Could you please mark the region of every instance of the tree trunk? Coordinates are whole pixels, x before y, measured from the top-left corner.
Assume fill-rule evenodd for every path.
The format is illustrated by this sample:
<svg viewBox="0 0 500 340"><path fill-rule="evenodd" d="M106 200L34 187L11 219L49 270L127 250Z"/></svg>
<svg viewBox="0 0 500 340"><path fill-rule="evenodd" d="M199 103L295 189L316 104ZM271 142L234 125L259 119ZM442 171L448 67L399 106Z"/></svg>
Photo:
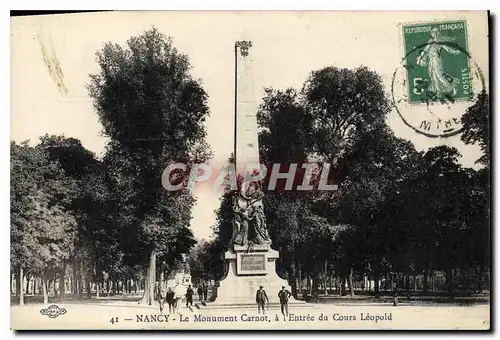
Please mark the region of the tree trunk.
<svg viewBox="0 0 500 340"><path fill-rule="evenodd" d="M43 298L44 304L48 304L48 294L47 279L46 279L42 277L42 282Z"/></svg>
<svg viewBox="0 0 500 340"><path fill-rule="evenodd" d="M454 284L453 269L451 268L447 268L446 271L446 286L447 292L450 297L453 295Z"/></svg>
<svg viewBox="0 0 500 340"><path fill-rule="evenodd" d="M90 279L89 281L87 277L86 282L86 289L87 299L91 299L91 286Z"/></svg>
<svg viewBox="0 0 500 340"><path fill-rule="evenodd" d="M145 303L151 306L154 300L154 293L156 274L156 250L153 250L150 255L150 259L148 269L147 267L146 274L144 280L144 294L142 298L139 303Z"/></svg>
<svg viewBox="0 0 500 340"><path fill-rule="evenodd" d="M65 291L66 286L65 285L65 269L63 269L62 271L61 269L59 280L59 281L60 301L62 302L64 301Z"/></svg>
<svg viewBox="0 0 500 340"><path fill-rule="evenodd" d="M481 293L483 288L483 280L484 266L482 265L478 265L480 266L476 266L476 291L477 293Z"/></svg>
<svg viewBox="0 0 500 340"><path fill-rule="evenodd" d="M379 263L374 263L373 268L374 289L375 296L376 298L380 298L380 281L381 275L380 270Z"/></svg>
<svg viewBox="0 0 500 340"><path fill-rule="evenodd" d="M26 280L25 278L26 285L26 289L25 291L26 295L30 294L30 289L29 291L30 286L30 282L32 277L32 275L28 275L30 274L26 275Z"/></svg>
<svg viewBox="0 0 500 340"><path fill-rule="evenodd" d="M353 281L353 267L350 267L348 277L348 286L351 298L352 297L354 296Z"/></svg>
<svg viewBox="0 0 500 340"><path fill-rule="evenodd" d="M83 289L84 285L83 283L84 277L83 268L83 261L81 260L78 264L78 272L77 281L78 279L77 288L78 288L77 293L78 295L78 299L82 299L83 293Z"/></svg>
<svg viewBox="0 0 500 340"><path fill-rule="evenodd" d="M330 272L329 277L329 288L330 292L334 293L333 292L333 274L334 273Z"/></svg>
<svg viewBox="0 0 500 340"><path fill-rule="evenodd" d="M323 276L324 294L327 295L328 295L327 280L328 272L327 274L328 265L328 261L326 261L324 262L323 271Z"/></svg>
<svg viewBox="0 0 500 340"><path fill-rule="evenodd" d="M345 296L346 294L346 287L345 289L346 283L346 278L344 273L342 273L340 279L341 288L340 286L341 296Z"/></svg>
<svg viewBox="0 0 500 340"><path fill-rule="evenodd" d="M289 283L291 287L291 292L293 297L297 298L297 277L296 262L297 261L293 260L290 265L290 270L288 271L289 275ZM201 283L205 281L206 279L206 277L204 275L203 281L199 282Z"/></svg>
<svg viewBox="0 0 500 340"><path fill-rule="evenodd" d="M299 259L297 261L298 281L298 289L300 293L301 297L302 295L302 284L303 286L302 277L302 272Z"/></svg>
<svg viewBox="0 0 500 340"><path fill-rule="evenodd" d="M77 283L78 279L77 266L77 262L74 258L73 261L73 268L71 282L71 292L73 295L73 297L75 297L78 291Z"/></svg>
<svg viewBox="0 0 500 340"><path fill-rule="evenodd" d="M19 301L20 306L24 306L24 286L23 284L24 272L22 267L21 266L19 270L20 284L20 291L19 295L20 299Z"/></svg>
<svg viewBox="0 0 500 340"><path fill-rule="evenodd" d="M100 289L99 280L96 280L96 298L99 299L100 297Z"/></svg>
<svg viewBox="0 0 500 340"><path fill-rule="evenodd" d="M428 267L426 266L424 270L423 277L423 291L424 293L428 292Z"/></svg>
<svg viewBox="0 0 500 340"><path fill-rule="evenodd" d="M50 290L49 290L55 298L58 294L58 292L56 288L56 276L55 274L50 282L52 283L48 286L53 288Z"/></svg>
<svg viewBox="0 0 500 340"><path fill-rule="evenodd" d="M38 277L33 277L33 295L38 295L36 294L40 291L38 291Z"/></svg>
<svg viewBox="0 0 500 340"><path fill-rule="evenodd" d="M16 296L19 296L20 294L21 284L21 280L19 274L20 273L16 274Z"/></svg>
<svg viewBox="0 0 500 340"><path fill-rule="evenodd" d="M410 276L408 272L409 271L405 271L404 276L404 281L406 293L409 294L410 290Z"/></svg>

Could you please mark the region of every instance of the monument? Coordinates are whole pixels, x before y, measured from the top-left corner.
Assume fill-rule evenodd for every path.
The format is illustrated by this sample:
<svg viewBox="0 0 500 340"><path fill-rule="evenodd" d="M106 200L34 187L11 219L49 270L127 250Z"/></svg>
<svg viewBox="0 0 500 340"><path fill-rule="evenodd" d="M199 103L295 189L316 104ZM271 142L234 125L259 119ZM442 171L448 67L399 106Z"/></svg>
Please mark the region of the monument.
<svg viewBox="0 0 500 340"><path fill-rule="evenodd" d="M233 232L228 251L224 254L225 268L225 275L217 284L214 291L216 305L232 305L255 304L255 295L260 286L264 287L271 303L278 303L278 293L284 285L291 292L288 282L277 275L275 262L279 257L279 252L271 248L271 240L268 233L264 208L262 200L264 196L259 181L247 182L243 181L236 193L233 207L234 211ZM259 168L259 153L257 123L256 115L257 110L253 77L251 41L236 41L235 46L235 116L234 139L234 152L236 173L240 176ZM298 303L292 297L289 303Z"/></svg>

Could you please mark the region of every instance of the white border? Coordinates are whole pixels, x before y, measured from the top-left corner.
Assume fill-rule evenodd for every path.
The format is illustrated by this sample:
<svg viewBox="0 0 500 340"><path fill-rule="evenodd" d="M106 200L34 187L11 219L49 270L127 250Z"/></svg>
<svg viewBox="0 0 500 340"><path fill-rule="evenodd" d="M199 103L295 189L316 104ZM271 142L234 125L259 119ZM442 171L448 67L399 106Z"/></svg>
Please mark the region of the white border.
<svg viewBox="0 0 500 340"><path fill-rule="evenodd" d="M118 1L87 0L82 2L70 2L59 0L46 0L42 2L30 0L18 0L13 4L17 10L39 9L72 8L76 10L107 9L137 10L141 9L198 10L202 9L209 10L247 9L258 10L354 10L367 9L384 10L434 10L453 9L446 5L452 4L455 9L483 10L488 8L493 10L493 14L499 14L500 1L496 0L477 1L463 0L456 0L448 2L440 2L433 0L405 1L386 0L372 1L368 0L362 1L336 2L317 0L298 1L292 0L281 2L269 0L231 1L213 0L209 2L201 0L172 0L167 2L165 6L157 6L162 3L156 0L128 1L124 0ZM9 156L9 145L5 140L0 147L3 160L0 179L2 196L1 200L3 228L4 237L0 238L3 243L1 248L4 253L2 257L3 263L2 272L6 274L9 269L10 244L9 221L10 212L9 203L9 164L7 160ZM0 127L4 130L2 136L10 136L10 53L4 52L0 54L5 72L3 79L2 102L4 106L1 117ZM10 303L8 295L8 281L4 278L1 282L3 294L1 304L3 311L2 339L11 339L16 335L10 330ZM132 338L145 338L153 334L124 333L120 334L102 334L90 333L72 334L64 333L59 335L64 337L67 335L74 338L89 337L96 339L120 338L124 336ZM2 2L2 43L5 52L10 50L10 19L6 14L11 8L5 8L8 2ZM302 336L299 332L294 333L257 333L250 334L261 339L272 339L279 337ZM181 336L187 338L221 336L216 333L191 334L155 333L154 336L162 337L169 336ZM430 333L413 333L417 337L428 338L455 339L458 334ZM385 339L388 333L374 333L352 334L347 337L353 339L364 339L368 336L374 338ZM342 338L346 337L344 333L336 332L332 334L324 333L308 333L308 337L320 336ZM227 333L222 335L233 339L245 333ZM50 334L30 334L40 337L54 337L58 335ZM496 280L494 297L498 296L498 275L496 275ZM496 200L493 210L500 211L500 201ZM500 119L496 118L494 129L499 131ZM495 320L492 320L498 329L498 313L494 313ZM399 333L390 335L401 338L409 333ZM493 241L495 245L499 245L497 231ZM498 273L498 261L495 261L494 273ZM483 334L470 334L466 337L475 338ZM498 34L495 28L495 42L498 47ZM500 156L500 152L493 148L497 160ZM492 87L495 98L500 90ZM497 61L498 53L496 58L490 62ZM498 18L495 25L498 27Z"/></svg>

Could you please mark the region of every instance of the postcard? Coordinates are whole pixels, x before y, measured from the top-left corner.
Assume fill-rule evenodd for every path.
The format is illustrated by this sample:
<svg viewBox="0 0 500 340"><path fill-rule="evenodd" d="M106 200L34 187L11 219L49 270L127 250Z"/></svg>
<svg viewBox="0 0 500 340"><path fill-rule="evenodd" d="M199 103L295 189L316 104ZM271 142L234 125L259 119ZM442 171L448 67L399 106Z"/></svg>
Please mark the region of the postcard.
<svg viewBox="0 0 500 340"><path fill-rule="evenodd" d="M491 257L490 222L489 13L485 11L225 11L141 11L11 16L11 186L10 265L11 329L20 330L490 330Z"/></svg>

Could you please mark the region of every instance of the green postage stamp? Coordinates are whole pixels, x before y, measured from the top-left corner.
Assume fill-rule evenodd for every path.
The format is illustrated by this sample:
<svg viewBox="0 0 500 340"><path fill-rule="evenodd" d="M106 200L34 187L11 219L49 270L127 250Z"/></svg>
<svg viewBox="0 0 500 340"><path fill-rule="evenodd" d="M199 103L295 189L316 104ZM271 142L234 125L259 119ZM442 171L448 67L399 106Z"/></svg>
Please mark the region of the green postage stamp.
<svg viewBox="0 0 500 340"><path fill-rule="evenodd" d="M465 21L449 21L445 22L422 23L403 26L404 48L406 63L406 81L408 94L408 103L413 104L430 103L434 102L451 103L458 100L470 100L472 96L467 38L467 26Z"/></svg>

